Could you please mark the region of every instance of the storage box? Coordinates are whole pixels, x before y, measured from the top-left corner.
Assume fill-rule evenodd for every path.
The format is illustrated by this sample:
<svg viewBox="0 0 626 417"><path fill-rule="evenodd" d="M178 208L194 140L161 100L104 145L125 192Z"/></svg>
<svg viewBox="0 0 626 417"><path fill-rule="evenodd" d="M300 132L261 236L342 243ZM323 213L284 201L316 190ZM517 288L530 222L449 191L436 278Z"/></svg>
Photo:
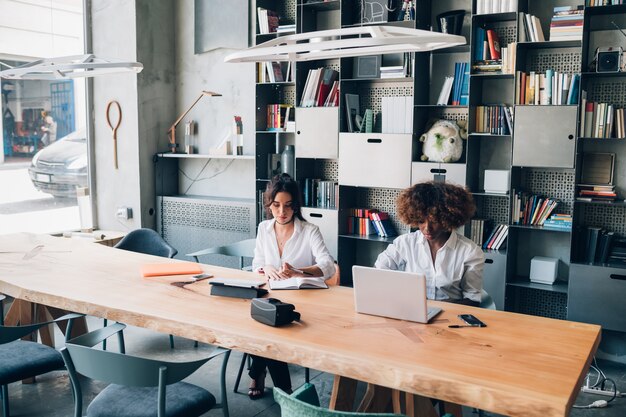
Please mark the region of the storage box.
<svg viewBox="0 0 626 417"><path fill-rule="evenodd" d="M530 278L531 282L546 284L553 284L556 279L558 271L558 264L559 260L556 258L536 256L531 259Z"/></svg>
<svg viewBox="0 0 626 417"><path fill-rule="evenodd" d="M510 172L509 170L484 170L484 186L485 192L489 193L493 193L504 194L508 193L509 186Z"/></svg>

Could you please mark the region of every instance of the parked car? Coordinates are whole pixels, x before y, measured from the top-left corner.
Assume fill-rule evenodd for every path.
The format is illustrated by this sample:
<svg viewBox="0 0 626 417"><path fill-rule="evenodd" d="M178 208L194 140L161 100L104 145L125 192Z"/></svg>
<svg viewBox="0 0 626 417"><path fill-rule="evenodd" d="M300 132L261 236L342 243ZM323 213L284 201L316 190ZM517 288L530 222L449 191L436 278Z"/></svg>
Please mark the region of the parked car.
<svg viewBox="0 0 626 417"><path fill-rule="evenodd" d="M32 159L29 169L30 178L37 190L50 194L56 197L76 197L76 187L88 187L87 152L87 146L86 135L84 131L75 131L49 145L36 153Z"/></svg>

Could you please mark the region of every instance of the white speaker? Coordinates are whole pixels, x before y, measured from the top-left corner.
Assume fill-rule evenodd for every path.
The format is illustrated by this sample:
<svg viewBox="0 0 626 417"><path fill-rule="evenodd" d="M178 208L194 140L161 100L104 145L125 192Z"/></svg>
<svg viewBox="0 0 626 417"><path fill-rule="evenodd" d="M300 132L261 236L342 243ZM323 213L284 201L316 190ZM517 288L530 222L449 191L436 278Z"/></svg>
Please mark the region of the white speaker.
<svg viewBox="0 0 626 417"><path fill-rule="evenodd" d="M555 258L536 256L531 259L530 277L530 281L533 282L547 284L553 284L556 279L558 271L558 264L559 260Z"/></svg>

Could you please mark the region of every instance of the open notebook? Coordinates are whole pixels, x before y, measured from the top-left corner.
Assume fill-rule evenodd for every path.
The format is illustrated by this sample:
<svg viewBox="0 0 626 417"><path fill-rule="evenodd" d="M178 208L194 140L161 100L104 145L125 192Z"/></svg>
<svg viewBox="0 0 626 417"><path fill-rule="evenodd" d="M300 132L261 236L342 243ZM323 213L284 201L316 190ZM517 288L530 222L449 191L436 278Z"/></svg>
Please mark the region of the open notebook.
<svg viewBox="0 0 626 417"><path fill-rule="evenodd" d="M270 289L274 290L278 290L285 289L283 290L300 289L324 289L328 288L328 287L323 278L316 278L297 277L281 280L269 280Z"/></svg>

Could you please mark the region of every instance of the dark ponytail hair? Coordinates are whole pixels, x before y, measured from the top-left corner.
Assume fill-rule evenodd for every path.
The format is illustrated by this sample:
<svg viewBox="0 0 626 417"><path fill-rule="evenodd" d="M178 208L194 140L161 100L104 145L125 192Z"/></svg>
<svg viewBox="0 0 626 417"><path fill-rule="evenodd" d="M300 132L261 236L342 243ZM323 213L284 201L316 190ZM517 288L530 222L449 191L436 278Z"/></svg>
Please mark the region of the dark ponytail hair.
<svg viewBox="0 0 626 417"><path fill-rule="evenodd" d="M302 206L302 199L300 189L298 183L289 175L285 173L274 176L267 186L264 195L264 206L269 217L272 217L272 215L270 207L276 196L280 192L285 192L290 194L292 202L291 206L294 212L294 216L298 218L299 220L304 221L301 210Z"/></svg>

